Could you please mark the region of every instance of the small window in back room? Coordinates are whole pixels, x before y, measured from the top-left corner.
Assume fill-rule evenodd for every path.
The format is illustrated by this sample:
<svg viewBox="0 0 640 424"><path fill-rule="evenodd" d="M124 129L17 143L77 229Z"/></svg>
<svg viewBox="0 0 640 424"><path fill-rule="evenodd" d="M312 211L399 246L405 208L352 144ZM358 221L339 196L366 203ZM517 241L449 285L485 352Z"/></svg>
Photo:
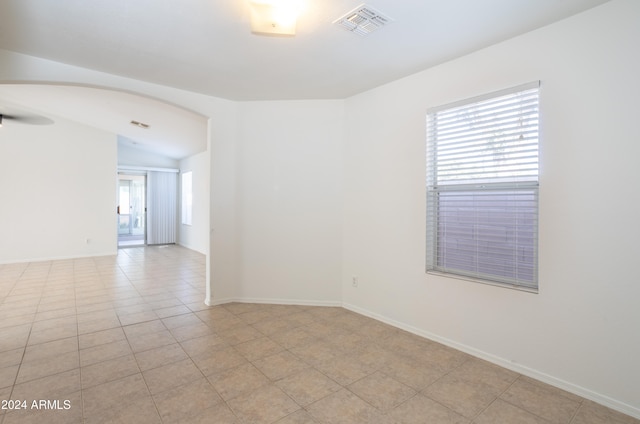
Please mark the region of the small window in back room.
<svg viewBox="0 0 640 424"><path fill-rule="evenodd" d="M427 117L427 271L537 292L538 284L538 168L539 116L538 103L539 81L499 92L429 110Z"/></svg>
<svg viewBox="0 0 640 424"><path fill-rule="evenodd" d="M181 188L182 198L181 196L182 211L181 215L182 219L182 224L187 225L192 225L192 209L193 201L192 178L192 171L182 172L181 179Z"/></svg>

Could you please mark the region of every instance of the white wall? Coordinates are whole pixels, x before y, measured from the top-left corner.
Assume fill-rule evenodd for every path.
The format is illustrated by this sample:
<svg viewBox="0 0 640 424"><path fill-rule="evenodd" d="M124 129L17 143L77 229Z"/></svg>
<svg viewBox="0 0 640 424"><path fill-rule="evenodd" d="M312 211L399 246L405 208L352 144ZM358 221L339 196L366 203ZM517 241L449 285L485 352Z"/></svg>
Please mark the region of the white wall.
<svg viewBox="0 0 640 424"><path fill-rule="evenodd" d="M0 132L0 219L2 226L0 241L0 263L5 263L115 254L117 247L116 232L116 175L117 159L115 135L57 118L55 124L47 126L34 126L5 122Z"/></svg>
<svg viewBox="0 0 640 424"><path fill-rule="evenodd" d="M640 181L640 139L638 135L640 56L637 49L640 38L640 1L619 0L550 26L346 100L345 203L343 276L344 303L350 308L382 318L609 405L640 417L640 339L638 330L640 323L640 287L636 264L640 253L640 191L637 186ZM541 79L541 138L539 295L425 274L425 116L426 108ZM360 276L359 288L350 287L351 276Z"/></svg>
<svg viewBox="0 0 640 424"><path fill-rule="evenodd" d="M342 137L343 101L285 101L281 102L248 102L240 105L238 177L238 195L242 272L239 297L251 299L305 303L327 302L333 304L340 300L342 188Z"/></svg>
<svg viewBox="0 0 640 424"><path fill-rule="evenodd" d="M180 173L179 186L180 195L179 199L179 244L190 249L195 250L204 254L208 253L209 237L209 195L210 191L209 182L209 168L208 166L209 156L207 152L201 153L181 160L179 164ZM182 223L182 209L181 205L182 193L182 182L181 175L185 172L192 172L192 225L186 225Z"/></svg>
<svg viewBox="0 0 640 424"><path fill-rule="evenodd" d="M125 138L118 136L118 166L131 166L153 168L170 168L177 169L179 162L178 160L161 155L152 153L131 147L128 143Z"/></svg>

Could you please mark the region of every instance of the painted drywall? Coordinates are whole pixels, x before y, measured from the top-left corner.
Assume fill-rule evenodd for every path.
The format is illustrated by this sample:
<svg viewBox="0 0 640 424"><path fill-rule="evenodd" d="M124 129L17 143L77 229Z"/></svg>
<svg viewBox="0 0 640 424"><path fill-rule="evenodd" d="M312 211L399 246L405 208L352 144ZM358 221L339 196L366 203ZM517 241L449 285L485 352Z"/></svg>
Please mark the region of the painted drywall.
<svg viewBox="0 0 640 424"><path fill-rule="evenodd" d="M179 244L186 247L204 254L208 253L209 235L209 169L208 165L209 157L207 152L203 152L180 161L179 168L181 174L188 172L192 172L192 221L191 225L186 225L182 223L182 207L179 208L180 217L179 222ZM180 194L180 203L182 198L182 185L180 180L179 186Z"/></svg>
<svg viewBox="0 0 640 424"><path fill-rule="evenodd" d="M0 263L31 261L115 254L117 246L116 207L116 170L117 164L116 135L54 117L56 124L47 126L22 125L14 123L6 123L0 130L0 220L3 224L0 239Z"/></svg>
<svg viewBox="0 0 640 424"><path fill-rule="evenodd" d="M154 168L168 168L177 169L179 164L178 160L161 155L152 153L131 147L129 142L121 137L118 137L118 166L128 166Z"/></svg>
<svg viewBox="0 0 640 424"><path fill-rule="evenodd" d="M640 338L638 330L640 323L640 287L635 264L639 256L640 178L640 147L637 128L640 64L637 45L640 38L640 1L617 0L550 26L346 100L344 253L343 258L343 300L348 307L381 318L586 396L630 414L640 417ZM539 258L539 295L425 274L425 116L428 108L532 81L541 79L541 148ZM359 276L359 287L351 287L351 276Z"/></svg>
<svg viewBox="0 0 640 424"><path fill-rule="evenodd" d="M240 297L250 299L295 302L336 302L340 299L342 195L342 139L343 101L290 101L286 102L248 102L240 105L238 173L239 210L242 269Z"/></svg>

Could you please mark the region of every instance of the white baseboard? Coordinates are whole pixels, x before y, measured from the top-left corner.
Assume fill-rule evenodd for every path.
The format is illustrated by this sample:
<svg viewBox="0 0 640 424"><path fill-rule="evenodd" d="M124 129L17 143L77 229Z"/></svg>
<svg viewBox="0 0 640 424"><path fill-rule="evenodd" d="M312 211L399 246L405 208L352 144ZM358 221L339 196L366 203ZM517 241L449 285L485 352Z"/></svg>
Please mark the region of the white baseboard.
<svg viewBox="0 0 640 424"><path fill-rule="evenodd" d="M640 418L640 409L585 388L511 361L437 335L398 321L380 315L354 305L343 303L344 308L365 316L372 318L398 328L469 354L497 365L548 384L610 408L636 418Z"/></svg>

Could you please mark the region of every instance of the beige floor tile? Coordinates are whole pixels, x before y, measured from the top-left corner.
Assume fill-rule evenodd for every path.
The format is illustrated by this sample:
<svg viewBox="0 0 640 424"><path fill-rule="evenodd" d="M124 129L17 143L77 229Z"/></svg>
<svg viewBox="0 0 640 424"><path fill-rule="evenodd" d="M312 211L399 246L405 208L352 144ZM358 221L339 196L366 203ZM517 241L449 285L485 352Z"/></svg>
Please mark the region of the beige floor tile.
<svg viewBox="0 0 640 424"><path fill-rule="evenodd" d="M32 331L29 336L28 345L32 345L44 343L51 341L72 337L78 337L78 329L76 323L70 323L72 324L67 324L57 327L48 329L44 329L39 331Z"/></svg>
<svg viewBox="0 0 640 424"><path fill-rule="evenodd" d="M167 329L153 333L143 334L132 337L128 337L129 344L135 353L141 352L163 346L173 344L177 342L170 332Z"/></svg>
<svg viewBox="0 0 640 424"><path fill-rule="evenodd" d="M124 326L140 323L156 320L159 319L157 315L153 310L144 311L128 314L118 314L121 324Z"/></svg>
<svg viewBox="0 0 640 424"><path fill-rule="evenodd" d="M307 312L318 318L324 319L328 319L333 318L340 314L346 312L342 308L338 307L310 307Z"/></svg>
<svg viewBox="0 0 640 424"><path fill-rule="evenodd" d="M242 320L235 316L230 317L221 319L216 319L206 318L206 315L200 314L199 317L216 332L221 331L227 330L232 328L238 326L246 325Z"/></svg>
<svg viewBox="0 0 640 424"><path fill-rule="evenodd" d="M171 333L178 342L181 342L200 337L214 334L213 330L208 326L202 322L198 318L198 323L191 324L178 327L171 328L170 331Z"/></svg>
<svg viewBox="0 0 640 424"><path fill-rule="evenodd" d="M130 423L141 424L161 424L162 421L158 413L153 400L149 395L143 397L139 397L134 400L122 402L105 411L98 414L85 415L85 424L126 424Z"/></svg>
<svg viewBox="0 0 640 424"><path fill-rule="evenodd" d="M40 332L44 330L50 330L62 327L77 325L77 319L74 313L74 315L57 318L35 322L32 326L32 332Z"/></svg>
<svg viewBox="0 0 640 424"><path fill-rule="evenodd" d="M294 328L304 326L311 324L316 321L317 318L305 311L298 311L291 314L288 314L279 319L281 319L288 323Z"/></svg>
<svg viewBox="0 0 640 424"><path fill-rule="evenodd" d="M529 378L520 376L506 392L501 395L502 399L512 404L533 414L541 417L553 423L562 424L569 422L580 406L582 400L577 396Z"/></svg>
<svg viewBox="0 0 640 424"><path fill-rule="evenodd" d="M69 308L74 308L76 305L75 299L70 299L57 301L53 302L48 302L44 297L38 306L37 312L42 312L51 311Z"/></svg>
<svg viewBox="0 0 640 424"><path fill-rule="evenodd" d="M85 334L113 328L120 327L120 320L116 317L109 317L111 318L100 319L91 321L81 322L78 323L78 334Z"/></svg>
<svg viewBox="0 0 640 424"><path fill-rule="evenodd" d="M399 355L392 355L392 360L386 362L386 364L380 368L381 371L402 383L418 391L423 389L430 385L443 376L444 372L438 367L423 365L419 364L415 360Z"/></svg>
<svg viewBox="0 0 640 424"><path fill-rule="evenodd" d="M161 320L165 326L169 329L174 329L187 326L204 324L200 318L193 313L187 313L179 315L165 318Z"/></svg>
<svg viewBox="0 0 640 424"><path fill-rule="evenodd" d="M6 351L0 353L0 368L9 366L14 365L19 365L22 361L25 350L24 348L17 349Z"/></svg>
<svg viewBox="0 0 640 424"><path fill-rule="evenodd" d="M546 424L550 423L542 418L499 399L494 402L474 420L474 424L491 424L498 423L521 424Z"/></svg>
<svg viewBox="0 0 640 424"><path fill-rule="evenodd" d="M141 352L135 354L136 359L139 366L142 371L148 370L169 364L175 362L181 361L190 358L178 343L174 343L149 350Z"/></svg>
<svg viewBox="0 0 640 424"><path fill-rule="evenodd" d="M372 423L381 424L394 423L391 418L380 413L377 409L370 405L348 390L343 389L308 406L306 409L315 419L322 423L343 424L370 424Z"/></svg>
<svg viewBox="0 0 640 424"><path fill-rule="evenodd" d="M293 354L287 351L282 351L282 352L254 361L253 364L269 378L273 381L276 381L297 373L309 367L307 364L300 360Z"/></svg>
<svg viewBox="0 0 640 424"><path fill-rule="evenodd" d="M164 324L160 319L124 326L123 329L125 333L128 338L134 338L145 335L153 333L167 330L167 328Z"/></svg>
<svg viewBox="0 0 640 424"><path fill-rule="evenodd" d="M207 352L202 353L195 355L190 355L193 361L205 376L209 376L213 374L217 374L244 364L249 362L232 347L227 348L220 348Z"/></svg>
<svg viewBox="0 0 640 424"><path fill-rule="evenodd" d="M0 368L0 388L10 387L14 385L18 372L20 365L12 365L6 367Z"/></svg>
<svg viewBox="0 0 640 424"><path fill-rule="evenodd" d="M227 403L233 412L242 420L247 423L264 424L272 423L291 414L301 408L279 388L271 385L261 387L249 394L232 399Z"/></svg>
<svg viewBox="0 0 640 424"><path fill-rule="evenodd" d="M299 372L276 382L275 384L286 393L301 406L306 406L318 400L342 389L340 385L315 369L311 368L307 368Z"/></svg>
<svg viewBox="0 0 640 424"><path fill-rule="evenodd" d="M223 338L228 344L232 345L236 345L247 341L252 340L259 338L264 335L251 326L245 324L226 329L216 330L217 334Z"/></svg>
<svg viewBox="0 0 640 424"><path fill-rule="evenodd" d="M22 363L17 377L16 384L18 384L56 374L74 369L79 368L79 354L77 350L73 352L69 352Z"/></svg>
<svg viewBox="0 0 640 424"><path fill-rule="evenodd" d="M143 375L151 394L157 394L162 392L203 378L202 374L190 358L169 364L143 372Z"/></svg>
<svg viewBox="0 0 640 424"><path fill-rule="evenodd" d="M425 423L434 424L470 424L468 419L456 413L450 409L420 394L418 394L389 412L389 416L398 424L421 424ZM507 422L502 423L496 422L493 424L511 424Z"/></svg>
<svg viewBox="0 0 640 424"><path fill-rule="evenodd" d="M112 359L131 354L133 353L127 340L119 340L113 342L92 347L80 350L80 364L82 368L96 363Z"/></svg>
<svg viewBox="0 0 640 424"><path fill-rule="evenodd" d="M0 352L3 352L25 347L29 336L31 328L31 324L22 324L24 325L19 325L0 329Z"/></svg>
<svg viewBox="0 0 640 424"><path fill-rule="evenodd" d="M303 410L299 410L277 421L275 424L316 424L320 422L315 420L307 411Z"/></svg>
<svg viewBox="0 0 640 424"><path fill-rule="evenodd" d="M571 424L640 424L640 419L636 419L634 418L588 400L584 400L581 405Z"/></svg>
<svg viewBox="0 0 640 424"><path fill-rule="evenodd" d="M76 310L75 306L71 307L66 308L47 311L37 312L34 319L35 322L42 321L64 317L71 316L76 316Z"/></svg>
<svg viewBox="0 0 640 424"><path fill-rule="evenodd" d="M168 297L163 299L158 300L146 301L146 302L153 310L157 311L162 309L166 309L179 306L184 306L184 304L178 299L174 297ZM186 313L190 313L191 311L187 309ZM171 315L166 316L173 316L173 314L169 314ZM179 315L181 314L176 314Z"/></svg>
<svg viewBox="0 0 640 424"><path fill-rule="evenodd" d="M112 329L104 330L93 333L85 334L79 336L79 349L85 349L122 340L126 340L126 338L122 328L114 328Z"/></svg>
<svg viewBox="0 0 640 424"><path fill-rule="evenodd" d="M412 358L421 365L434 368L437 368L444 372L448 372L457 368L472 358L470 355L442 345L434 342L429 342L427 346L421 346L408 353L408 356Z"/></svg>
<svg viewBox="0 0 640 424"><path fill-rule="evenodd" d="M268 336L282 331L291 330L300 326L295 323L290 321L285 318L272 318L265 321L260 321L252 324L252 326L263 334Z"/></svg>
<svg viewBox="0 0 640 424"><path fill-rule="evenodd" d="M93 302L86 302L76 301L76 310L78 314L91 313L102 311L113 311L115 312L113 303L109 301L105 301L103 297L101 296ZM80 323L80 316L78 318Z"/></svg>
<svg viewBox="0 0 640 424"><path fill-rule="evenodd" d="M142 374L138 373L124 378L96 386L82 391L84 414L86 422L100 422L99 418L113 411L117 411L126 407L136 400L141 399L152 399Z"/></svg>
<svg viewBox="0 0 640 424"><path fill-rule="evenodd" d="M218 374L212 374L207 378L223 399L227 401L241 395L247 394L255 390L260 387L270 383L270 380L252 364L247 363Z"/></svg>
<svg viewBox="0 0 640 424"><path fill-rule="evenodd" d="M367 343L358 350L353 352L353 356L358 360L376 369L380 369L387 365L403 359L407 360L406 358L400 356L378 343Z"/></svg>
<svg viewBox="0 0 640 424"><path fill-rule="evenodd" d="M176 422L181 419L196 416L223 401L206 379L202 378L200 379L171 389L153 396L163 422ZM211 422L215 422L215 417L211 417Z"/></svg>
<svg viewBox="0 0 640 424"><path fill-rule="evenodd" d="M304 327L299 327L291 329L277 332L270 335L270 338L287 349L291 349L311 344L317 341L317 336L316 336Z"/></svg>
<svg viewBox="0 0 640 424"><path fill-rule="evenodd" d="M328 344L323 340L308 345L296 348L290 349L290 351L303 361L307 363L315 366L333 359L340 355Z"/></svg>
<svg viewBox="0 0 640 424"><path fill-rule="evenodd" d="M422 393L432 399L450 408L454 411L468 418L473 418L491 404L501 392L481 382L471 381L466 381L465 379L452 375L447 375L425 389Z"/></svg>
<svg viewBox="0 0 640 424"><path fill-rule="evenodd" d="M346 386L375 372L375 369L349 356L339 356L323 362L315 366L317 369L341 385Z"/></svg>
<svg viewBox="0 0 640 424"><path fill-rule="evenodd" d="M201 355L206 355L217 350L228 349L229 347L225 340L216 334L209 334L207 335L187 340L180 343L185 351L191 356L194 357Z"/></svg>
<svg viewBox="0 0 640 424"><path fill-rule="evenodd" d="M414 396L417 392L409 387L380 372L375 373L355 382L348 386L349 389L361 398L381 411L386 412L394 408L408 399Z"/></svg>
<svg viewBox="0 0 640 424"><path fill-rule="evenodd" d="M93 364L88 366L82 367L81 372L82 377L81 380L83 389L91 387L131 375L139 373L140 370L134 356L129 354Z"/></svg>
<svg viewBox="0 0 640 424"><path fill-rule="evenodd" d="M463 364L451 372L450 375L472 382L480 382L489 386L497 391L502 392L508 388L519 376L519 374L477 358L473 358Z"/></svg>
<svg viewBox="0 0 640 424"><path fill-rule="evenodd" d="M54 356L70 352L78 351L79 343L78 337L72 337L44 343L37 345L29 345L25 350L23 361L27 362Z"/></svg>
<svg viewBox="0 0 640 424"><path fill-rule="evenodd" d="M80 369L78 368L72 370L45 377L20 384L14 386L12 397L15 399L25 399L29 401L43 399L56 399L64 396L68 394L79 392L81 389L80 374Z"/></svg>
<svg viewBox="0 0 640 424"><path fill-rule="evenodd" d="M116 318L117 320L117 315L114 308L106 308L93 311L95 310L79 313L77 314L77 318L78 324L99 320L111 319Z"/></svg>
<svg viewBox="0 0 640 424"><path fill-rule="evenodd" d="M9 327L24 325L26 324L30 326L35 316L35 313L31 313L26 315L21 315L14 317L2 317L3 313L0 313L0 331ZM0 342L0 349L2 349L2 345Z"/></svg>
<svg viewBox="0 0 640 424"><path fill-rule="evenodd" d="M231 410L225 403L219 403L211 407L193 415L184 416L175 421L176 424L213 424L211 423L220 424L247 424L245 423L241 423L239 420ZM164 424L173 424L174 422L165 419Z"/></svg>
<svg viewBox="0 0 640 424"><path fill-rule="evenodd" d="M191 310L181 303L180 305L163 308L158 309L154 309L154 311L159 318L165 318L179 316L185 314L190 314Z"/></svg>
<svg viewBox="0 0 640 424"><path fill-rule="evenodd" d="M249 361L254 361L269 356L282 352L285 348L266 337L261 337L236 345L235 349Z"/></svg>
<svg viewBox="0 0 640 424"><path fill-rule="evenodd" d="M247 312L236 315L247 324L253 324L259 322L268 321L268 320L276 318L273 313L265 308L266 309L262 309L255 311Z"/></svg>

